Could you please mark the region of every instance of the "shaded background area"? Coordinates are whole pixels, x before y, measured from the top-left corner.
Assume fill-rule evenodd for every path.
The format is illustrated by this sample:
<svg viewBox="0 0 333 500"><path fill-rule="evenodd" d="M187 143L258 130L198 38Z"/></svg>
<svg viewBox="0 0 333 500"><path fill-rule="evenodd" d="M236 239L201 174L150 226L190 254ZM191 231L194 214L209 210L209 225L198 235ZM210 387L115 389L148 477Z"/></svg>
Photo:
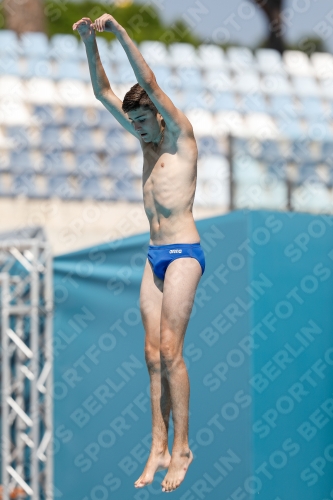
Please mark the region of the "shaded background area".
<svg viewBox="0 0 333 500"><path fill-rule="evenodd" d="M195 458L180 489L173 493L176 499L192 498L227 499L234 497L290 499L299 494L306 500L329 497L333 467L332 419L333 415L333 348L332 343L333 255L332 250L333 218L265 211L236 211L230 214L197 222L207 266L199 285L184 345L184 354L191 382L189 438ZM148 233L57 257L54 262L56 309L54 336L55 371L55 485L64 497L93 498L131 498L145 500L159 494L164 471L157 473L152 484L140 491L133 490L133 483L141 473L149 453L151 425L148 376L143 355L144 332L140 320L138 304L139 288L147 251ZM171 450L173 433L171 424L169 445ZM306 242L306 250L296 242Z"/></svg>
<svg viewBox="0 0 333 500"><path fill-rule="evenodd" d="M132 1L122 0L108 3L103 1L95 2L78 0L73 2L59 3L49 0L25 0L18 5L8 0L1 0L0 28L12 29L20 33L27 31L46 31L50 36L56 33L71 33L71 27L74 22L84 16L96 18L106 12L112 13L130 32L135 41L150 40L157 40L170 43L170 37L165 32L172 30L172 40L196 44L203 43L216 43L225 47L231 45L247 46L254 49L265 46L281 51L285 48L302 50L308 53L321 50L333 51L332 18L332 7L326 2L283 0L236 0L230 3L217 0L203 1L184 0L180 3L176 0L170 0L167 4L161 0L147 3L143 0ZM137 16L132 26L127 24L127 19ZM150 25L147 29L147 19Z"/></svg>

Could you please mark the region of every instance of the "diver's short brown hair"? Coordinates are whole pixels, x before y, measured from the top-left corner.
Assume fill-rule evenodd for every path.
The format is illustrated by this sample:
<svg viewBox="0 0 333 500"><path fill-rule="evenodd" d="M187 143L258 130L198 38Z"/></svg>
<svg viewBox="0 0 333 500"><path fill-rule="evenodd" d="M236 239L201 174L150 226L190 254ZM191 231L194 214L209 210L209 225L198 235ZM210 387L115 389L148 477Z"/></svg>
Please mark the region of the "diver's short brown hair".
<svg viewBox="0 0 333 500"><path fill-rule="evenodd" d="M126 113L130 111L134 110L141 106L149 109L156 115L158 111L156 107L150 98L145 90L137 83L125 94L122 105L122 110Z"/></svg>

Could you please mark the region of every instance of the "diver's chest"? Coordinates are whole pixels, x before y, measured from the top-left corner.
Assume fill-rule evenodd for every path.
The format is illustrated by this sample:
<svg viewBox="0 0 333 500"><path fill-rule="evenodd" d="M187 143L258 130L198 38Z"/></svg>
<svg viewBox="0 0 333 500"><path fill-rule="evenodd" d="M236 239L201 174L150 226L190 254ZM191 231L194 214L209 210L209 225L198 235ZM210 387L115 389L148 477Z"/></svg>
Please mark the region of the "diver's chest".
<svg viewBox="0 0 333 500"><path fill-rule="evenodd" d="M143 185L143 189L152 191L169 189L171 187L175 187L179 184L180 180L179 171L179 166L165 162L160 161L154 165L154 166L151 170L143 171L143 175L142 179Z"/></svg>

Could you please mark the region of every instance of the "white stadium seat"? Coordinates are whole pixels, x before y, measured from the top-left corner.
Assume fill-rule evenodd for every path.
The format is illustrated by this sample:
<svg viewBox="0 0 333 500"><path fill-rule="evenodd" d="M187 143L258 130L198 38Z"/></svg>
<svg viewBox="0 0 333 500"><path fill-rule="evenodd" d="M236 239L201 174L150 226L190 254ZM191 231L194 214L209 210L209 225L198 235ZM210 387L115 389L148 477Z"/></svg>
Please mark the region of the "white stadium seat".
<svg viewBox="0 0 333 500"><path fill-rule="evenodd" d="M292 93L292 87L290 82L287 77L280 74L269 74L263 76L261 82L261 88L263 92L272 95L287 95Z"/></svg>
<svg viewBox="0 0 333 500"><path fill-rule="evenodd" d="M223 181L227 182L230 176L230 169L228 160L224 156L220 155L206 155L198 160L198 169L197 171L198 181L205 180L216 180Z"/></svg>
<svg viewBox="0 0 333 500"><path fill-rule="evenodd" d="M218 111L215 116L215 134L221 136L226 136L230 134L234 136L243 136L247 134L244 119L242 115L236 111Z"/></svg>
<svg viewBox="0 0 333 500"><path fill-rule="evenodd" d="M223 207L224 209L228 208L230 201L230 195L229 180L208 179L210 180L206 180L198 181L197 184L194 202L194 206L210 207L219 206Z"/></svg>
<svg viewBox="0 0 333 500"><path fill-rule="evenodd" d="M235 71L241 72L247 70L253 71L257 69L257 64L255 59L251 50L245 47L227 47L226 53L229 63L230 67Z"/></svg>
<svg viewBox="0 0 333 500"><path fill-rule="evenodd" d="M286 70L289 74L297 76L313 76L314 70L311 64L309 57L304 52L292 50L294 51L286 50L283 55L283 59Z"/></svg>
<svg viewBox="0 0 333 500"><path fill-rule="evenodd" d="M173 66L199 66L199 58L195 48L191 44L183 43L174 43L169 46L169 50L170 64Z"/></svg>
<svg viewBox="0 0 333 500"><path fill-rule="evenodd" d="M260 78L258 74L250 70L246 72L246 77L243 72L241 73L236 73L234 77L233 83L233 87L234 91L239 92L243 94L260 92Z"/></svg>
<svg viewBox="0 0 333 500"><path fill-rule="evenodd" d="M19 77L4 75L0 75L0 100L6 97L10 97L14 99L21 100L25 99L25 94L23 81Z"/></svg>
<svg viewBox="0 0 333 500"><path fill-rule="evenodd" d="M327 189L326 186L320 183L308 183L298 187L293 190L291 198L292 205L296 211L309 211L321 213L328 213L332 212L333 208L333 201L332 192Z"/></svg>
<svg viewBox="0 0 333 500"><path fill-rule="evenodd" d="M20 41L20 45L23 51L23 55L30 58L38 56L40 57L44 57L48 56L51 48L49 44L47 35L45 33L35 32L26 32L22 34Z"/></svg>
<svg viewBox="0 0 333 500"><path fill-rule="evenodd" d="M26 82L25 88L26 90L26 98L27 102L37 104L51 104L53 105L58 103L58 91L55 82L49 79L36 78L32 78Z"/></svg>
<svg viewBox="0 0 333 500"><path fill-rule="evenodd" d="M333 110L333 54L315 53L309 57L301 51L285 51L283 56L271 49L258 49L254 54L248 47L230 47L225 51L218 45L202 44L198 48L186 43L174 43L168 46L160 41L144 41L139 45L143 56L152 68L160 85L176 105L187 115L193 126L199 150L197 188L194 204L203 207L228 207L230 199L230 168L228 159L229 135L234 137L232 152L235 185L234 200L236 208L247 207L273 209L286 209L287 195L286 177L291 173L290 158L298 151L299 173L297 184L308 181L308 176L318 172L312 165L314 161L320 161L319 168L328 173L317 184L298 187L292 196L292 203L295 209L333 212L333 196L323 184L333 184L333 168L328 165L333 149L333 127L331 118ZM79 174L88 166L93 169L94 179L66 197L76 199L88 197L101 198L100 170L111 181L126 168L135 184L128 187L121 181L113 182L112 198L133 201L141 201L142 156L138 141L121 127L119 123L94 96L84 44L74 35L55 35L49 40L44 33L25 33L19 39L13 31L0 30L0 144L3 154L2 168L15 169L25 168L27 172L40 168L43 181L46 174L46 150L56 147L52 160L63 179L54 179L54 183L68 182L68 173ZM97 34L97 43L102 62L115 94L121 99L137 80L122 45L116 40L110 41ZM26 151L14 151L19 137L25 141ZM37 178L32 178L28 196L34 196ZM310 146L299 153L299 144L306 140ZM19 180L17 185L10 195L19 193ZM52 184L47 194L53 194Z"/></svg>
<svg viewBox="0 0 333 500"><path fill-rule="evenodd" d="M213 69L221 69L227 67L229 64L225 57L224 51L220 47L213 45L208 45L203 44L198 47L198 52L199 62L200 66L206 69L212 68Z"/></svg>
<svg viewBox="0 0 333 500"><path fill-rule="evenodd" d="M315 78L310 76L304 77L299 76L295 76L291 79L294 89L294 93L299 96L318 96L320 93L320 88Z"/></svg>
<svg viewBox="0 0 333 500"><path fill-rule="evenodd" d="M257 49L256 53L257 65L259 71L265 74L278 74L276 73L282 74L286 73L282 60L281 55L278 51L271 49Z"/></svg>
<svg viewBox="0 0 333 500"><path fill-rule="evenodd" d="M198 109L193 109L189 110L186 114L188 118L192 124L195 135L200 136L210 135L215 136L215 121L213 115L209 111L197 108Z"/></svg>
<svg viewBox="0 0 333 500"><path fill-rule="evenodd" d="M26 105L19 101L15 98L9 98L5 99L0 99L0 124L8 126L17 125L27 125L31 122L31 117L28 110Z"/></svg>
<svg viewBox="0 0 333 500"><path fill-rule="evenodd" d="M311 59L315 74L316 77L321 80L328 79L333 79L333 58L332 54L326 53L314 53L311 55Z"/></svg>
<svg viewBox="0 0 333 500"><path fill-rule="evenodd" d="M274 180L268 175L262 175L259 181L253 183L249 182L239 182L235 187L234 200L235 205L240 208L255 208L278 209L285 209L287 202L287 187L286 183L275 179Z"/></svg>
<svg viewBox="0 0 333 500"><path fill-rule="evenodd" d="M251 113L244 117L245 123L245 129L249 137L254 137L262 140L278 138L279 134L279 131L273 119L269 116L263 113Z"/></svg>
<svg viewBox="0 0 333 500"><path fill-rule="evenodd" d="M140 45L140 50L144 58L149 65L170 65L170 60L167 48L162 42L154 41L143 41Z"/></svg>
<svg viewBox="0 0 333 500"><path fill-rule="evenodd" d="M82 82L75 80L65 79L60 81L57 85L57 91L60 105L61 104L64 106L87 106L88 102L91 100L91 96L89 96L86 85Z"/></svg>
<svg viewBox="0 0 333 500"><path fill-rule="evenodd" d="M219 70L213 69L206 72L203 79L205 87L212 91L223 92L229 91L233 91L233 83L229 72L225 69Z"/></svg>

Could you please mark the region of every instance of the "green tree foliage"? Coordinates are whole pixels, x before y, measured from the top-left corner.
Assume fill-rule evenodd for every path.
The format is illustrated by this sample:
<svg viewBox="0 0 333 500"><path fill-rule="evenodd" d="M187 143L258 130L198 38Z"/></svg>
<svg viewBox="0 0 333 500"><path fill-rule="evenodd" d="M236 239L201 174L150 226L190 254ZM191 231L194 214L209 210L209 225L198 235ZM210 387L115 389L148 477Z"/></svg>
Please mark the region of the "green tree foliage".
<svg viewBox="0 0 333 500"><path fill-rule="evenodd" d="M196 46L200 44L201 40L191 32L190 29L181 19L170 25L165 25L162 21L157 9L152 6L135 4L134 3L126 7L118 7L113 4L97 4L91 1L84 1L80 3L71 3L55 0L46 0L44 10L47 21L47 35L51 36L57 33L72 34L79 36L77 32L72 32L72 24L83 17L88 17L94 20L103 14L108 13L114 16L117 20L128 32L132 39L139 43L144 40L159 40L167 44L178 42L185 42L190 43ZM106 33L102 36L106 36L110 39L115 37L110 33Z"/></svg>

